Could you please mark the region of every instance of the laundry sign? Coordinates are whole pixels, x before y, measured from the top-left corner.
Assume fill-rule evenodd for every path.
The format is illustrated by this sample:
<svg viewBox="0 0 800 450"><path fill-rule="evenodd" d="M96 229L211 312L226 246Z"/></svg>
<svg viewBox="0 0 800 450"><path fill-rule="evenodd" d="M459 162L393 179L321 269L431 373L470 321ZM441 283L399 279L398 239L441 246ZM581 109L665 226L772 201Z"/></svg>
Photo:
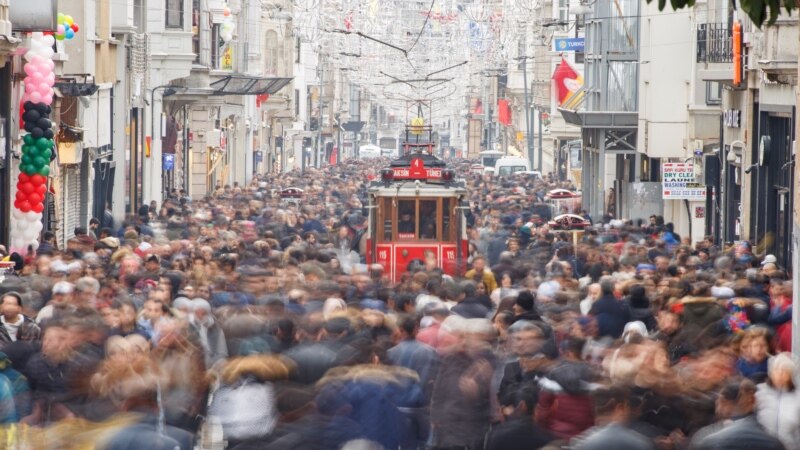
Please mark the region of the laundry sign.
<svg viewBox="0 0 800 450"><path fill-rule="evenodd" d="M662 163L662 199L667 200L688 200L701 201L706 199L706 190L704 186L696 182L694 167L693 163Z"/></svg>

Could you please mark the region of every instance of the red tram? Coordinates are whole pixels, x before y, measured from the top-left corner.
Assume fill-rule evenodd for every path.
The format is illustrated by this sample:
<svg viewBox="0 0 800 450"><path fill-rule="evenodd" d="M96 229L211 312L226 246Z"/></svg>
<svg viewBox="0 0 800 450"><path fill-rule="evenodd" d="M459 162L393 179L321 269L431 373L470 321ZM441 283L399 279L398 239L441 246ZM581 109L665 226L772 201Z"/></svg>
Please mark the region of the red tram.
<svg viewBox="0 0 800 450"><path fill-rule="evenodd" d="M464 181L456 178L456 172L433 154L430 143L418 144L405 143L405 155L394 161L388 167L381 170L379 178L369 185L369 217L366 259L369 264L381 264L392 281L398 281L415 261L420 264L430 263L442 268L447 275L459 275L464 271L468 251L466 221L463 211L467 208L467 189Z"/></svg>

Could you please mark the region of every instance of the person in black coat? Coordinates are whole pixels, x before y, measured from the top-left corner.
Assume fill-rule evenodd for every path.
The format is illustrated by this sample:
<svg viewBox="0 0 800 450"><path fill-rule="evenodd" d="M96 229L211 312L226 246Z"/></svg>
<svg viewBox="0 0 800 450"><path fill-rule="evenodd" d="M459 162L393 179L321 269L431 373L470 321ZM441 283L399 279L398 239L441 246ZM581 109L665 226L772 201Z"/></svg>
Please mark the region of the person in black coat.
<svg viewBox="0 0 800 450"><path fill-rule="evenodd" d="M644 323L647 328L648 332L652 332L656 330L657 326L656 320L650 307L650 302L645 290L644 286L638 284L631 287L627 301L630 308L632 321L640 321Z"/></svg>
<svg viewBox="0 0 800 450"><path fill-rule="evenodd" d="M610 277L604 277L600 279L601 293L601 297L593 304L589 314L596 317L599 330L598 337L608 336L617 340L622 335L625 326L631 319L631 315L629 307L623 302L616 299L614 295L614 280Z"/></svg>
<svg viewBox="0 0 800 450"><path fill-rule="evenodd" d="M533 411L538 399L538 388L534 385L528 385L515 392L514 397L515 406L512 412L505 416L506 420L498 426L494 427L487 437L486 450L525 450L538 449L547 445L554 437L534 424L533 417Z"/></svg>
<svg viewBox="0 0 800 450"><path fill-rule="evenodd" d="M477 286L475 282L471 281L466 281L461 284L461 292L460 297L461 299L457 305L453 307L451 311L467 319L482 318L486 318L490 311L479 300L476 293L477 291Z"/></svg>

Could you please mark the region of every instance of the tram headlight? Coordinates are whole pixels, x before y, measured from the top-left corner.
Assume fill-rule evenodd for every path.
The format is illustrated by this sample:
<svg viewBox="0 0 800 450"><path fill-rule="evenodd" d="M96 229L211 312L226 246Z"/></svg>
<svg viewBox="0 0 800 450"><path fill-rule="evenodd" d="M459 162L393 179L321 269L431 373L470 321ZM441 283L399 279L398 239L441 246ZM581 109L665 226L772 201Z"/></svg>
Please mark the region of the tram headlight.
<svg viewBox="0 0 800 450"><path fill-rule="evenodd" d="M454 180L455 176L455 171L451 169L446 169L442 171L442 180L445 182L451 182Z"/></svg>

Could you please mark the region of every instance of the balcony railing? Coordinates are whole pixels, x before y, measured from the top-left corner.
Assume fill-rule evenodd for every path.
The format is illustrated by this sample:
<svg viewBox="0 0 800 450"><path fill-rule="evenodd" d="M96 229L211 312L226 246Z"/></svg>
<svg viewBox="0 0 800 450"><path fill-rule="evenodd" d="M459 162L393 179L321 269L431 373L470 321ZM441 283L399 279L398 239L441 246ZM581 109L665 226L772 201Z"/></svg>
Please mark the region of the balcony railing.
<svg viewBox="0 0 800 450"><path fill-rule="evenodd" d="M718 23L706 23L704 24L699 24L697 30L697 62L714 63L729 63L733 60L732 35L731 30L726 24Z"/></svg>

